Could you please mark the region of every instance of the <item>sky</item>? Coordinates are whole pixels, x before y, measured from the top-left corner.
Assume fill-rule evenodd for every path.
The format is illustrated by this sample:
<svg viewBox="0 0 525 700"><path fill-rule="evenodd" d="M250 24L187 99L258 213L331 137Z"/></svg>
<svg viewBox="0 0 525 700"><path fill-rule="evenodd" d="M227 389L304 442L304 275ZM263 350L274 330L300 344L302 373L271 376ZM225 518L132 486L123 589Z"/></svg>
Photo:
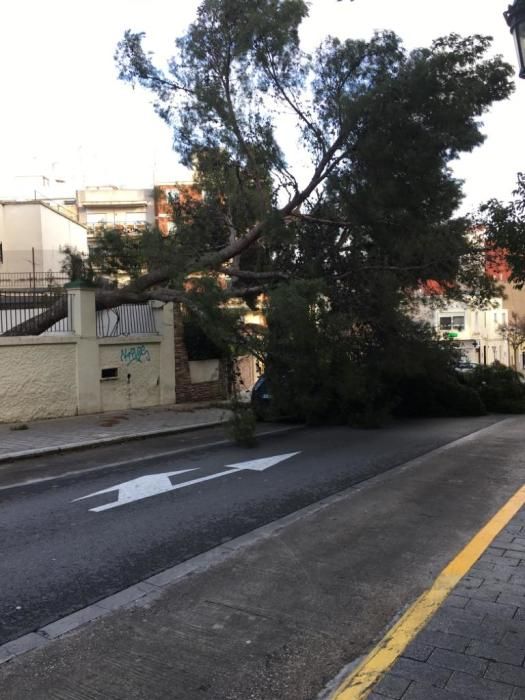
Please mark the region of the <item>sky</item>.
<svg viewBox="0 0 525 700"><path fill-rule="evenodd" d="M126 29L147 32L146 46L162 60L171 55L174 41L193 19L199 0L62 0L4 0L0 30L0 197L5 197L15 181L21 188L24 176L44 174L66 180L69 193L88 185L151 187L153 183L172 182L190 177L173 152L170 129L153 111L149 94L118 81L113 56L117 43ZM419 0L311 0L309 17L300 32L306 50L312 50L329 34L344 38L369 38L375 29L392 29L401 36L408 48L429 44L435 37L454 32L461 34L486 33L494 37L494 51L516 66L514 43L502 15L508 2L497 0L442 0L430 3ZM525 116L525 80L516 79L516 91L510 99L494 106L484 119L485 145L465 156L454 166L457 176L465 180L465 211L473 208L492 197L508 200L515 185L517 171L525 170L523 123Z"/></svg>

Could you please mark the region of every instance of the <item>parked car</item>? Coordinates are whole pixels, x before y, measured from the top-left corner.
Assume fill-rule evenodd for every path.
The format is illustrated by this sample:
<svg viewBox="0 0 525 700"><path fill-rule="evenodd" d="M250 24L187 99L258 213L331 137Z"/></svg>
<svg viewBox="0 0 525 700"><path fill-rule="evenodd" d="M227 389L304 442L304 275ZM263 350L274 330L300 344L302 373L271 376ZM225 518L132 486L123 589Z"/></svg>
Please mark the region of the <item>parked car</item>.
<svg viewBox="0 0 525 700"><path fill-rule="evenodd" d="M262 375L253 386L251 394L251 405L255 414L259 420L263 420L267 419L269 415L271 403L271 396L266 376Z"/></svg>
<svg viewBox="0 0 525 700"><path fill-rule="evenodd" d="M456 365L455 370L458 372L462 373L474 371L478 365L475 363L471 362L467 360L462 360Z"/></svg>

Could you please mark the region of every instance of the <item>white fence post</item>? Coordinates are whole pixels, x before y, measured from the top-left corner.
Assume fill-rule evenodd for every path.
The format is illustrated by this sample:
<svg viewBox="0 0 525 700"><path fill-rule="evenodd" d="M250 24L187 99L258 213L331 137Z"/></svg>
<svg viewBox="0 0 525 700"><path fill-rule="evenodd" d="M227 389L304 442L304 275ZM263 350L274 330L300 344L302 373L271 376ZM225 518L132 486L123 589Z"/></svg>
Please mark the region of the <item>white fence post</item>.
<svg viewBox="0 0 525 700"><path fill-rule="evenodd" d="M76 368L77 388L77 409L78 415L101 412L100 370L99 351L96 328L95 290L81 282L72 282L67 285L69 300L68 305L72 312L72 327L77 340Z"/></svg>
<svg viewBox="0 0 525 700"><path fill-rule="evenodd" d="M175 403L175 351L173 303L163 303L155 301L151 303L153 310L157 332L161 335L159 380L160 396L160 404L164 405Z"/></svg>

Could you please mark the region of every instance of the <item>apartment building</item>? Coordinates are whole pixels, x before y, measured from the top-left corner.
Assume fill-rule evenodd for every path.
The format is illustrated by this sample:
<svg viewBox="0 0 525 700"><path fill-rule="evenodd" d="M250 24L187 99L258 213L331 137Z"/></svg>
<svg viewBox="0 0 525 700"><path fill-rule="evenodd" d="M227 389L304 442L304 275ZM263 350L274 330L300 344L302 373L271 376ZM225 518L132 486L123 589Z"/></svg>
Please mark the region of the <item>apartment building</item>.
<svg viewBox="0 0 525 700"><path fill-rule="evenodd" d="M512 360L512 354L509 350L508 343L503 338L499 329L501 325L505 325L509 319L509 310L504 307L502 299L494 299L488 309L476 309L464 304L457 303L448 305L444 308L428 309L420 316L425 320L429 322L443 338L453 341L459 348L465 358L476 364L491 364L496 361L506 365L510 364Z"/></svg>
<svg viewBox="0 0 525 700"><path fill-rule="evenodd" d="M114 186L93 186L76 192L76 199L78 222L87 227L89 242L91 242L98 232L104 228L119 228L125 231L132 232L147 225L155 226L155 214L153 188L138 189L122 188Z"/></svg>
<svg viewBox="0 0 525 700"><path fill-rule="evenodd" d="M173 204L176 202L183 204L189 200L198 200L203 196L200 190L193 182L184 182L173 184L163 184L157 185L154 189L155 222L156 226L162 234L166 236L175 230L175 225L173 221Z"/></svg>

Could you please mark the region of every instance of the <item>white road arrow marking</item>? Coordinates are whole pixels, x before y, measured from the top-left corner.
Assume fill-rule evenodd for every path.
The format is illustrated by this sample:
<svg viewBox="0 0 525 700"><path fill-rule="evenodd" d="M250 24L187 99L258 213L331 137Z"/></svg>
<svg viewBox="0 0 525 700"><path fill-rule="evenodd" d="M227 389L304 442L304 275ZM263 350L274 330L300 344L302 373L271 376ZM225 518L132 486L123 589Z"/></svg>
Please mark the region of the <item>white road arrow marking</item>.
<svg viewBox="0 0 525 700"><path fill-rule="evenodd" d="M291 453L269 457L233 464L225 465L225 466L233 469L244 470L263 471L280 462L288 459L300 453L299 451Z"/></svg>
<svg viewBox="0 0 525 700"><path fill-rule="evenodd" d="M281 455L227 465L228 470L177 484L172 484L169 477L195 470L196 469L188 469L140 477L87 495L76 499L72 502L78 501L118 490L118 496L117 501L90 509L91 512L101 512L156 495L184 488L192 485L235 473L242 470L256 471L261 472L276 464L300 453L294 452Z"/></svg>
<svg viewBox="0 0 525 700"><path fill-rule="evenodd" d="M118 489L118 497L117 501L91 509L93 512L98 512L119 506L159 494L171 491L175 488L169 477L195 470L196 469L185 469L166 473L148 475L101 490L76 499L73 502L112 492Z"/></svg>

